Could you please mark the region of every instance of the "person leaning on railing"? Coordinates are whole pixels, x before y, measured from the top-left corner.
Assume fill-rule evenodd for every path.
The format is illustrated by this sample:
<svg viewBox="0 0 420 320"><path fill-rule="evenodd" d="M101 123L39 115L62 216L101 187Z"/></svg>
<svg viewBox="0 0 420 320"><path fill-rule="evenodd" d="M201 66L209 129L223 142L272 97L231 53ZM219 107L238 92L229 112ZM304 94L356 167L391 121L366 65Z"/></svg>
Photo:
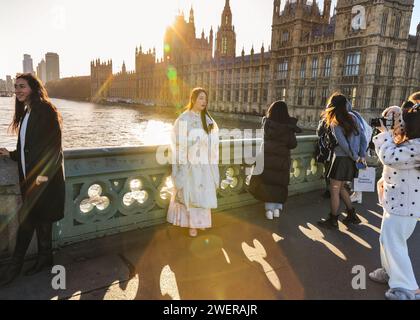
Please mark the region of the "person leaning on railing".
<svg viewBox="0 0 420 320"><path fill-rule="evenodd" d="M267 115L263 118L262 125L264 136L263 146L258 158L263 158L264 167L261 174L254 174L251 176L248 191L258 200L265 202L266 218L270 220L274 218L278 218L283 210L284 205L288 197L288 189L290 178L291 156L291 150L297 147L296 133L302 132L302 129L297 126L297 119L289 115L287 104L283 101L279 100L272 103L267 111Z"/></svg>
<svg viewBox="0 0 420 320"><path fill-rule="evenodd" d="M26 275L31 275L53 265L52 244L52 223L64 218L65 186L62 141L62 124L61 115L49 99L46 90L38 78L29 73L19 75L16 79L15 88L15 112L11 127L12 131L18 135L17 150L9 152L6 148L0 148L0 155L5 155L18 162L20 188L23 202L18 215L20 220L15 247L11 262L5 272L1 274L0 286L10 283L20 274L23 264L25 255L36 230L38 245L38 257L33 267L26 271Z"/></svg>
<svg viewBox="0 0 420 320"><path fill-rule="evenodd" d="M383 205L383 214L380 238L380 253L382 267L370 273L369 276L372 280L383 283L388 283L390 288L385 294L386 298L394 300L420 300L420 289L416 281L408 251L407 241L411 236L420 217L420 104L416 104L410 108L403 108L402 119L404 123L404 130L400 130L400 134L394 134L384 125L382 119L380 129L381 133L373 139L378 157L383 165L382 178L378 185L379 202Z"/></svg>

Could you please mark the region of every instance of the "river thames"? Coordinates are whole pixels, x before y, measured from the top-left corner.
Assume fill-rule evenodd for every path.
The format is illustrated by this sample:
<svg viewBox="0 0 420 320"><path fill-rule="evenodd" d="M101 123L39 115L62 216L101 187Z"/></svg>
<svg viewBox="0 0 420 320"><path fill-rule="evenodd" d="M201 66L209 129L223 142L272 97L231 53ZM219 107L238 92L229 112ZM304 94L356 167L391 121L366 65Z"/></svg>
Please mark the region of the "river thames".
<svg viewBox="0 0 420 320"><path fill-rule="evenodd" d="M157 109L153 107L122 105L104 105L87 102L80 102L58 99L51 100L61 113L63 118L63 145L65 149L72 148L86 148L131 146L165 144L169 142L170 131L176 116L175 109L165 108ZM14 109L14 98L0 97L0 147L15 149L17 136L9 134L7 129L13 117ZM215 116L215 119L220 128L256 129L260 128L260 123Z"/></svg>

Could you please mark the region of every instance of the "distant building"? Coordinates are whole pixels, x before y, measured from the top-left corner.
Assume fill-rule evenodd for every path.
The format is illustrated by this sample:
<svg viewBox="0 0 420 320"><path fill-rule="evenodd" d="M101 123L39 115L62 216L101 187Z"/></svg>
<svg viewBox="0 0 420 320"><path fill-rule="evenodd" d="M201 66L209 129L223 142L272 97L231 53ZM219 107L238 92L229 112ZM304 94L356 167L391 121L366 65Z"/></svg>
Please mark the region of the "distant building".
<svg viewBox="0 0 420 320"><path fill-rule="evenodd" d="M0 93L5 93L7 91L6 88L6 81L2 79L0 79Z"/></svg>
<svg viewBox="0 0 420 320"><path fill-rule="evenodd" d="M98 59L91 62L91 95L92 101L100 100L103 99L108 98L109 86L113 76L112 71L112 61L102 62Z"/></svg>
<svg viewBox="0 0 420 320"><path fill-rule="evenodd" d="M159 61L154 50L143 51L141 47L135 50L135 71L112 74L112 60L107 63L91 62L92 99L117 98L122 95L142 103L154 103L158 105L186 105L191 88L198 86L206 88L209 93L209 109L232 113L250 113L263 114L274 100L285 100L289 106L291 115L298 117L302 124L315 126L321 112L325 107L328 96L335 91L340 91L348 97L356 109L369 118L376 116L387 106L400 104L411 93L420 89L420 23L416 35L409 35L414 0L385 0L377 1L355 0L339 0L331 17L331 0L324 0L322 13L316 1L297 0L285 2L284 8L281 0L273 0L273 7L272 24L271 46L266 50L264 45L257 51L252 48L250 54L245 55L243 48L240 56L236 56L236 37L229 0L226 1L216 36L213 56L213 29L207 38L202 31L201 38L196 38L194 16L192 9L187 21L182 13L177 16L172 26L167 29L164 39L164 57Z"/></svg>
<svg viewBox="0 0 420 320"><path fill-rule="evenodd" d="M24 54L23 65L23 73L34 73L33 65L33 61L30 55L28 54Z"/></svg>
<svg viewBox="0 0 420 320"><path fill-rule="evenodd" d="M43 58L39 64L38 63L37 70L37 77L45 84L47 82L47 78L46 63L44 59Z"/></svg>
<svg viewBox="0 0 420 320"><path fill-rule="evenodd" d="M46 68L46 82L60 79L59 57L57 53L48 52L45 56Z"/></svg>
<svg viewBox="0 0 420 320"><path fill-rule="evenodd" d="M232 58L236 56L236 37L235 28L232 21L232 14L229 3L229 0L227 0L222 14L220 27L218 29L216 36L216 46L215 57L216 59L223 58Z"/></svg>
<svg viewBox="0 0 420 320"><path fill-rule="evenodd" d="M14 83L12 77L10 75L6 75L6 91L11 92L15 91L14 90Z"/></svg>
<svg viewBox="0 0 420 320"><path fill-rule="evenodd" d="M113 75L113 82L114 84L111 89L110 87L109 94L110 97L115 97L134 100L136 96L136 80L137 74L133 71L127 73L125 62L123 62L122 68L121 72Z"/></svg>

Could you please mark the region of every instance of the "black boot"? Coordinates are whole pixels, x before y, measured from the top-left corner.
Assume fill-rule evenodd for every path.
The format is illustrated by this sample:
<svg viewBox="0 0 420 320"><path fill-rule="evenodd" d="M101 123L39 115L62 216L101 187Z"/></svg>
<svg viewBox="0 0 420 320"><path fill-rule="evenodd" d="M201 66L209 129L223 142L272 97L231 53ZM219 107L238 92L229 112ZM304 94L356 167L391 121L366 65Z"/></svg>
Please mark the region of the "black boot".
<svg viewBox="0 0 420 320"><path fill-rule="evenodd" d="M53 264L52 247L52 223L42 223L36 227L37 238L38 242L38 256L35 264L25 272L25 275L30 276L42 271L43 269L51 268Z"/></svg>
<svg viewBox="0 0 420 320"><path fill-rule="evenodd" d="M25 219L19 226L17 234L16 244L11 263L10 263L0 281L0 286L4 286L10 283L19 276L22 269L26 252L32 238L35 228L29 219Z"/></svg>
<svg viewBox="0 0 420 320"><path fill-rule="evenodd" d="M347 216L343 221L344 224L360 224L361 222L360 218L357 216L354 208L350 209L347 209Z"/></svg>
<svg viewBox="0 0 420 320"><path fill-rule="evenodd" d="M7 268L3 276L1 277L0 282L0 288L9 284L18 277L22 269L23 265L23 257L14 257L11 263Z"/></svg>
<svg viewBox="0 0 420 320"><path fill-rule="evenodd" d="M318 225L323 228L332 229L338 229L338 216L336 216L330 213L328 219L323 219L317 222Z"/></svg>

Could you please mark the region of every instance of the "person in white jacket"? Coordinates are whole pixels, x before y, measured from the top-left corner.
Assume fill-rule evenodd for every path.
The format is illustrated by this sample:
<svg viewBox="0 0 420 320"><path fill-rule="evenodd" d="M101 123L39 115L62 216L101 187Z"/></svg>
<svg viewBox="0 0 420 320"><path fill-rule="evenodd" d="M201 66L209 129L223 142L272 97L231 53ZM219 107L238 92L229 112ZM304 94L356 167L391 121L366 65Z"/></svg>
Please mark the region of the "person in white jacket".
<svg viewBox="0 0 420 320"><path fill-rule="evenodd" d="M197 229L211 228L211 208L217 208L217 191L220 181L218 164L219 160L219 147L218 126L207 110L208 94L204 88L194 88L191 93L190 101L185 110L177 119L174 124L171 141L171 149L173 157L172 172L172 179L174 188L167 215L167 221L177 226L189 228L189 233L191 237L197 236Z"/></svg>
<svg viewBox="0 0 420 320"><path fill-rule="evenodd" d="M407 241L414 231L417 222L420 217L420 105L416 105L402 115L406 131L401 137L395 136L383 125L378 129L382 132L373 139L378 157L383 164L382 185L383 189L379 196L379 201L383 207L383 214L380 238L380 253L382 267L369 274L371 279L378 282L388 283L390 289L385 293L386 298L394 300L420 300L420 289L416 281L408 251Z"/></svg>

